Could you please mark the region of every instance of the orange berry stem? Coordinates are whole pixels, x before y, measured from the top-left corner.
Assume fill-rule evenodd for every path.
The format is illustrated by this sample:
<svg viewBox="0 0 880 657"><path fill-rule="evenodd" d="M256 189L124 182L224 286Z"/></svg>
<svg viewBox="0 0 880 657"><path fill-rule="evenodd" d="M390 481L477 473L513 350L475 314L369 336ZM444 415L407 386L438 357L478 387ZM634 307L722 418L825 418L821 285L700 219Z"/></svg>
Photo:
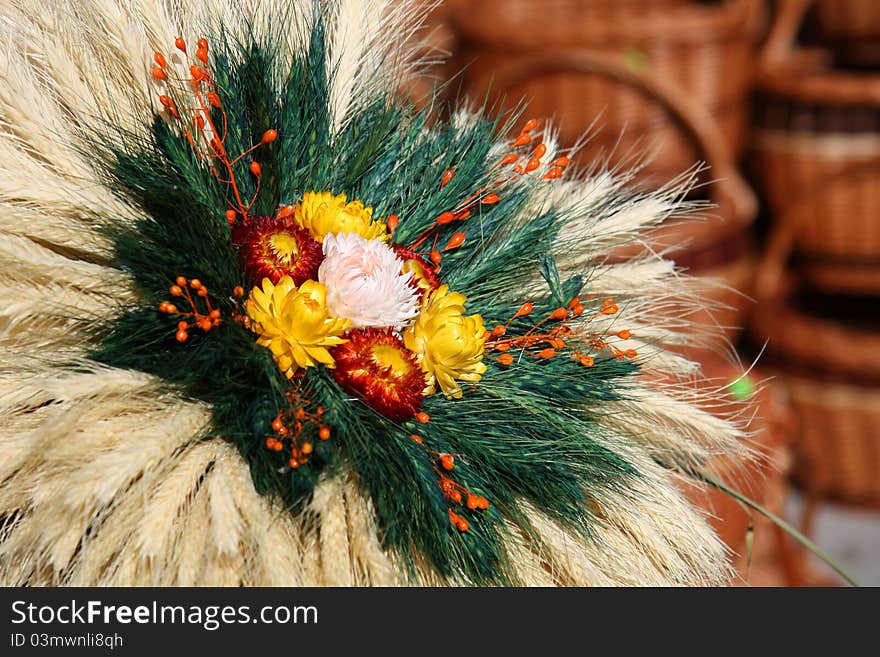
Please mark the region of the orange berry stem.
<svg viewBox="0 0 880 657"><path fill-rule="evenodd" d="M274 137L268 141L262 140L249 148L229 163L232 165L236 164L245 157L257 149L275 140ZM277 137L277 133L273 130L267 130L266 133L275 132ZM265 138L265 132L264 134L264 140Z"/></svg>
<svg viewBox="0 0 880 657"><path fill-rule="evenodd" d="M187 80L170 76L165 69L165 61L161 53L154 54L154 59L159 66L159 71L164 77L160 78L166 82L170 80L180 83L188 82L192 84L197 106L184 108L197 118L196 125L202 132L206 127L213 136L210 142L210 151L203 151L198 145L191 132L186 132L187 140L199 158L212 156L224 166L229 177L225 180L214 171L219 181L231 186L237 211L245 218L255 202L259 189L259 179L257 186L257 192L249 204L246 206L234 174L233 165L260 145L272 142L277 138L277 131L267 130L259 143L232 161L224 148L229 126L228 116L221 102L208 66L208 45L206 39L200 38L195 56L205 67L194 64L190 67L191 78ZM169 96L163 96L159 99L172 115L179 120L179 111ZM223 131L219 131L211 115L211 107L217 108L223 120ZM176 47L186 55L186 42L179 36L175 42Z"/></svg>

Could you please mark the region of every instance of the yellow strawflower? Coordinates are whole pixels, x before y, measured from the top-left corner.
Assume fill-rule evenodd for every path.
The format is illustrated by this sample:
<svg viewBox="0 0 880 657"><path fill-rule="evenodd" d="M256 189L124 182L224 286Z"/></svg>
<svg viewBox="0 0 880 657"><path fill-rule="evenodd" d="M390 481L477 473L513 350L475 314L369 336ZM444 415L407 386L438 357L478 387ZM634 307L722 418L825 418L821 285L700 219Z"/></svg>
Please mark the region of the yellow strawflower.
<svg viewBox="0 0 880 657"><path fill-rule="evenodd" d="M321 283L307 279L298 289L290 276L284 276L274 286L269 278L263 278L262 287L253 287L247 303L247 311L251 321L251 327L259 336L257 343L271 350L281 370L290 378L298 368L306 368L320 363L332 368L335 362L326 348L346 342L340 335L348 328L349 320L331 317L326 306L326 288Z"/></svg>
<svg viewBox="0 0 880 657"><path fill-rule="evenodd" d="M467 316L463 315L466 296L456 292L449 292L449 285L442 285L424 298L420 313L404 334L405 346L419 356L420 364L428 379L426 394L434 393L437 384L446 396L460 398L462 394L461 387L455 381L477 382L487 366L482 362L486 333L482 318L479 314Z"/></svg>
<svg viewBox="0 0 880 657"><path fill-rule="evenodd" d="M306 192L294 215L300 225L307 229L316 241L322 242L325 235L333 233L356 233L368 240L379 239L386 242L389 238L386 223L380 220L372 220L373 208L364 206L361 201L347 202L347 194L334 195L326 192Z"/></svg>

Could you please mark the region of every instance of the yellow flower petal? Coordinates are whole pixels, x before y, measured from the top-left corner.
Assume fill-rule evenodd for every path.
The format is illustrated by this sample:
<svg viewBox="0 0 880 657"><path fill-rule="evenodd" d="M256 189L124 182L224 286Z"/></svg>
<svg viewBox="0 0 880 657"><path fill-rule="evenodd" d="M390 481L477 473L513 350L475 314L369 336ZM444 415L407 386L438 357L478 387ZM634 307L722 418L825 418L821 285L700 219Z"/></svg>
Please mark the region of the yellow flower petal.
<svg viewBox="0 0 880 657"><path fill-rule="evenodd" d="M306 192L296 209L295 218L301 226L308 230L316 241L321 242L326 235L332 233L356 233L367 239L379 239L386 242L389 238L386 224L380 220L372 220L372 207L365 207L361 201L347 202L347 194L334 195L325 191L323 192Z"/></svg>
<svg viewBox="0 0 880 657"><path fill-rule="evenodd" d="M482 362L486 333L481 315L463 316L466 297L458 292L449 292L448 285L443 285L425 298L419 315L404 334L404 341L407 348L419 356L420 364L428 379L427 394L434 392L437 385L449 397L461 397L462 391L456 380L475 382L480 380L487 367Z"/></svg>
<svg viewBox="0 0 880 657"><path fill-rule="evenodd" d="M347 341L339 336L348 328L348 320L332 317L326 307L326 287L315 281L306 281L298 289L290 277L285 276L275 285L268 279L264 279L261 287L253 288L246 306L252 328L259 336L257 343L271 350L281 370L290 378L296 370L321 363L330 367L335 363L326 348Z"/></svg>

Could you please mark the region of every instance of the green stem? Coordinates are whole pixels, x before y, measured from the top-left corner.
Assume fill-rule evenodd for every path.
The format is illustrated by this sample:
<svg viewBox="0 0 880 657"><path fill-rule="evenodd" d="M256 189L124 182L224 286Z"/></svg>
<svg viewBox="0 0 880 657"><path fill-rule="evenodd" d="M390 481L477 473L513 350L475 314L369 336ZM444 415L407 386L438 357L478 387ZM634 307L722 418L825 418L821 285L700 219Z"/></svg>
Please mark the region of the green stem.
<svg viewBox="0 0 880 657"><path fill-rule="evenodd" d="M853 578L823 550L791 525L756 502L711 476L701 472L697 471L691 473L699 479L725 493L763 515L791 536L812 553L828 565L852 586L859 587L859 583Z"/></svg>

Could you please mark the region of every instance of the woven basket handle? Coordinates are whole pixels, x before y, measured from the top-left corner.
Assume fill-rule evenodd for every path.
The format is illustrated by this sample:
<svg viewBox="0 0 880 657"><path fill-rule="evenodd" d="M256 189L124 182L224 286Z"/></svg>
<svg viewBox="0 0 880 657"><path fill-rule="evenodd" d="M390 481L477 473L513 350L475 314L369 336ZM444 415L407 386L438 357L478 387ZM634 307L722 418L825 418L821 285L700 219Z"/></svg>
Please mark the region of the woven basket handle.
<svg viewBox="0 0 880 657"><path fill-rule="evenodd" d="M756 273L755 286L755 296L759 304L766 308L772 308L774 304L782 302L795 284L795 280L788 271L787 264L795 248L800 225L811 214L804 211L818 201L825 195L834 194L836 186L845 181L849 182L861 176L875 177L880 169L880 158L843 169L824 181L823 185L801 197L795 202L780 216L775 219Z"/></svg>
<svg viewBox="0 0 880 657"><path fill-rule="evenodd" d="M796 47L796 38L807 12L816 0L777 0L777 7L773 21L759 58L762 68L775 68L791 60Z"/></svg>
<svg viewBox="0 0 880 657"><path fill-rule="evenodd" d="M782 302L792 288L794 283L787 270L787 263L794 249L797 224L797 209L802 207L799 202L795 209L790 210L776 221L771 229L755 274L754 292L757 303L760 307L772 309Z"/></svg>
<svg viewBox="0 0 880 657"><path fill-rule="evenodd" d="M711 198L723 214L743 223L751 222L757 211L756 197L737 169L729 150L712 118L701 107L690 100L688 94L673 84L633 70L617 55L585 50L570 50L563 53L534 54L523 60L509 62L496 69L494 77L498 88L507 89L523 83L535 76L545 74L579 72L601 76L632 88L658 103L688 132L717 179L711 190Z"/></svg>

